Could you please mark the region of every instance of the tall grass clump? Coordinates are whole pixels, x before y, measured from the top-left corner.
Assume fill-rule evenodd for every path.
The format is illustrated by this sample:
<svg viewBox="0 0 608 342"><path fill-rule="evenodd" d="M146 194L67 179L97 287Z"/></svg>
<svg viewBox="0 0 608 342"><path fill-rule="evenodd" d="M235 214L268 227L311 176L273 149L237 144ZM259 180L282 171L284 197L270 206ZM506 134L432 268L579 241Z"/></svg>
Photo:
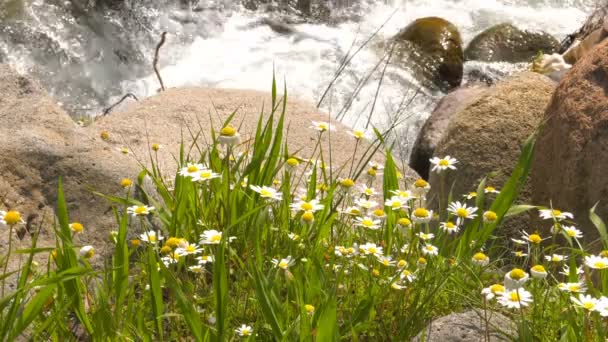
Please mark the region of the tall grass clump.
<svg viewBox="0 0 608 342"><path fill-rule="evenodd" d="M30 248L14 250L10 242L3 269L3 297L0 301L0 339L9 341L21 336L46 340L176 340L221 341L243 339L267 341L407 340L419 334L432 319L457 311L476 309L483 320L497 311L515 327L504 336L524 340L599 340L607 337L606 320L608 313L608 254L590 255L579 242L583 234L573 224L571 214L556 209L513 204L527 179L535 140L530 137L509 180L499 190L482 182L476 190L463 197L440 190L438 201L427 201L431 185L422 179L411 180L401 175L382 132L351 131L355 152L348 165L333 165L322 148L335 128L326 122L313 122L311 129L317 135L313 155L303 156L289 150L285 135L286 94L280 101L273 81L271 110L261 114L253 136L246 140L233 122L234 113L203 142L204 131L192 132L194 143L180 148L177 173L168 179L158 166L159 145L152 145L150 163L135 181L123 179L124 196L101 195L111 203L117 226L108 237L114 249L103 263L90 263L96 248L82 244L77 236L85 227L69 220L62 185L59 181L54 246L37 246L37 233L33 235ZM528 232L510 242L495 238L504 218L537 208L547 224L547 232ZM449 157L431 159L434 173L457 172L458 160ZM23 223L17 211L0 211L1 224L12 230ZM604 248L608 249L605 223L591 210L590 217L601 233ZM24 259L15 270L8 272L8 258ZM384 153L384 164L373 163L372 156L381 149ZM34 257L47 257L48 267L35 267ZM17 285L5 293L5 280L9 278Z"/></svg>

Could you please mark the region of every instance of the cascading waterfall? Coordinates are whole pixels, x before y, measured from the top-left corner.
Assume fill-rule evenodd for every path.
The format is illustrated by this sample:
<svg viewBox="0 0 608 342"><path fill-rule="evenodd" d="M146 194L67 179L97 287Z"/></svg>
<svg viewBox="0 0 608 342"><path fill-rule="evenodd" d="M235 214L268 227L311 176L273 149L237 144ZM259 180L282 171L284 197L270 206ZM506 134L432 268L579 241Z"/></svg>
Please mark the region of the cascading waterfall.
<svg viewBox="0 0 608 342"><path fill-rule="evenodd" d="M97 9L77 4L86 1L36 0L10 0L24 2L19 13L0 13L0 61L10 64L20 72L34 75L74 116L95 115L129 91L141 98L155 94L159 87L150 65L161 32L168 31L168 41L161 51L160 67L166 87L201 86L269 90L273 69L279 81L285 80L290 95L318 103L323 96L321 107L350 126L364 127L368 124L383 128L399 122L399 141L406 153L422 123L441 94L422 88L411 72L392 66L384 67L378 43L390 37L416 18L427 16L439 16L451 21L458 27L466 43L482 30L494 24L510 22L522 29L545 30L560 39L577 28L595 4L595 0L476 0L326 1L333 12L329 19L306 21L289 11L282 11L277 1L267 1L255 11L249 10L236 1L218 0L214 1L126 0L122 6ZM478 69L501 75L521 69L522 65L468 62L464 70ZM259 23L259 19L270 16L292 23L298 34L283 34ZM362 47L340 74L326 94L327 89L344 59ZM376 36L366 46L362 45L381 27Z"/></svg>

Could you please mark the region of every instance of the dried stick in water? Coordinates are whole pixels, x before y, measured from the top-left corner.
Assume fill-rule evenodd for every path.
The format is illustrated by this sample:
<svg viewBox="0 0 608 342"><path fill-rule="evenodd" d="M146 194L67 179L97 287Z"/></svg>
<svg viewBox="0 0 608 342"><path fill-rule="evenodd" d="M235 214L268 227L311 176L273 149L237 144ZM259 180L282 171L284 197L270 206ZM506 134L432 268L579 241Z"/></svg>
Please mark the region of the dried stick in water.
<svg viewBox="0 0 608 342"><path fill-rule="evenodd" d="M159 81L161 87L161 91L165 91L165 87L162 78L158 69L159 51L162 46L165 42L165 40L167 32L162 32L160 41L156 47L155 54L153 62L153 68Z"/></svg>

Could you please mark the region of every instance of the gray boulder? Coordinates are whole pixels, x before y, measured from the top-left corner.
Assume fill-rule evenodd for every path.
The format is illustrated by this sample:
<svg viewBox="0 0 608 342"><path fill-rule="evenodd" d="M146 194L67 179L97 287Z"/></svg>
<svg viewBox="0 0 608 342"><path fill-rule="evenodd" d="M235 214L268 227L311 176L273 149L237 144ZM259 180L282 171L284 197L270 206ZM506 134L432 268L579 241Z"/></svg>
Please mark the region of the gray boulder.
<svg viewBox="0 0 608 342"><path fill-rule="evenodd" d="M422 341L431 342L470 342L489 341L493 342L506 341L511 341L516 333L516 326L510 319L499 313L488 311L487 312L470 310L460 313L455 313L439 318L431 323L417 336L411 341L416 342Z"/></svg>

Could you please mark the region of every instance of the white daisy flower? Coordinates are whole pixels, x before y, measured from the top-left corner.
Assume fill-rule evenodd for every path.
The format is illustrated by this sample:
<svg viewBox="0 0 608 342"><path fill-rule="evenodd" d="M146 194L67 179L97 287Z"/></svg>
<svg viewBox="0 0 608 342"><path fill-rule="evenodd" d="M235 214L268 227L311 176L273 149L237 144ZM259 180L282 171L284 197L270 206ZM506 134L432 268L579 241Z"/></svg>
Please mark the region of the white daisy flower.
<svg viewBox="0 0 608 342"><path fill-rule="evenodd" d="M378 205L378 203L374 201L365 199L364 198L360 198L355 200L355 205L364 209L368 210Z"/></svg>
<svg viewBox="0 0 608 342"><path fill-rule="evenodd" d="M396 263L392 258L391 256L378 256L376 257L378 262L387 267L391 267L396 265Z"/></svg>
<svg viewBox="0 0 608 342"><path fill-rule="evenodd" d="M412 282L416 279L416 275L412 272L406 269L404 269L400 271L399 276L402 281Z"/></svg>
<svg viewBox="0 0 608 342"><path fill-rule="evenodd" d="M525 282L529 280L529 274L523 270L518 268L514 268L514 269L506 273L504 279L504 284L507 289L517 289L523 286Z"/></svg>
<svg viewBox="0 0 608 342"><path fill-rule="evenodd" d="M466 219L471 219L476 217L477 215L476 213L478 209L477 207L467 207L466 203L462 203L458 201L450 203L448 207L448 211L457 217L457 222L459 223Z"/></svg>
<svg viewBox="0 0 608 342"><path fill-rule="evenodd" d="M221 242L222 236L222 232L220 232L216 230L206 230L200 235L200 239L201 239L199 243L204 245L209 244L218 244Z"/></svg>
<svg viewBox="0 0 608 342"><path fill-rule="evenodd" d="M557 263L567 260L567 256L553 253L555 254L549 255L545 255L544 257L546 261Z"/></svg>
<svg viewBox="0 0 608 342"><path fill-rule="evenodd" d="M490 260L490 258L484 253L480 252L473 254L472 261L473 263L479 266L486 266L489 264Z"/></svg>
<svg viewBox="0 0 608 342"><path fill-rule="evenodd" d="M437 247L430 244L425 244L421 249L422 253L425 255L429 255L434 256L438 255L438 249Z"/></svg>
<svg viewBox="0 0 608 342"><path fill-rule="evenodd" d="M197 245L186 242L179 247L175 250L175 253L181 256L190 255L195 255L200 253L204 250Z"/></svg>
<svg viewBox="0 0 608 342"><path fill-rule="evenodd" d="M439 173L445 170L451 169L455 170L456 168L454 165L459 162L456 159L449 156L446 156L443 158L434 157L430 159L430 162L433 166L431 170L431 172L435 172Z"/></svg>
<svg viewBox="0 0 608 342"><path fill-rule="evenodd" d="M429 223L432 218L433 212L434 211L423 208L417 208L412 212L411 219L414 223Z"/></svg>
<svg viewBox="0 0 608 342"><path fill-rule="evenodd" d="M140 240L152 244L156 244L160 241L164 239L164 237L158 233L154 231L147 231L149 232L142 233L140 236Z"/></svg>
<svg viewBox="0 0 608 342"><path fill-rule="evenodd" d="M282 194L278 192L278 191L271 187L266 186L262 186L250 185L251 190L252 190L260 194L260 197L265 198L271 199L277 201L283 200L282 199Z"/></svg>
<svg viewBox="0 0 608 342"><path fill-rule="evenodd" d="M539 214L542 219L553 220L561 221L567 219L573 219L573 214L569 212L563 212L559 210L555 209L541 209L540 211L539 209Z"/></svg>
<svg viewBox="0 0 608 342"><path fill-rule="evenodd" d="M531 293L522 288L508 290L502 293L498 298L498 303L508 308L513 309L518 309L527 306L533 301Z"/></svg>
<svg viewBox="0 0 608 342"><path fill-rule="evenodd" d="M481 293L485 296L486 300L491 300L497 296L498 296L502 295L505 291L505 287L503 285L499 284L494 284L486 288L482 289Z"/></svg>
<svg viewBox="0 0 608 342"><path fill-rule="evenodd" d="M435 235L432 233L426 233L420 232L416 235L422 240L429 240L433 239Z"/></svg>
<svg viewBox="0 0 608 342"><path fill-rule="evenodd" d="M181 168L179 172L180 175L186 177L194 177L198 176L201 171L205 169L204 165L200 163L188 163L186 166Z"/></svg>
<svg viewBox="0 0 608 342"><path fill-rule="evenodd" d="M361 194L371 197L377 195L377 191L372 187L368 187L367 185L363 185L360 189Z"/></svg>
<svg viewBox="0 0 608 342"><path fill-rule="evenodd" d="M593 269L604 269L608 268L608 258L606 257L592 255L590 256L585 256L585 265Z"/></svg>
<svg viewBox="0 0 608 342"><path fill-rule="evenodd" d="M389 207L394 211L396 211L408 207L406 203L401 197L397 196L394 196L389 199L385 201L385 206Z"/></svg>
<svg viewBox="0 0 608 342"><path fill-rule="evenodd" d="M381 221L377 219L373 219L368 216L364 216L366 217L356 217L355 220L357 226L373 230L376 230L380 228L380 225Z"/></svg>
<svg viewBox="0 0 608 342"><path fill-rule="evenodd" d="M559 273L563 275L568 276L570 275L570 268L568 265L564 265ZM581 266L577 267L576 268L576 275L582 275L584 272L583 267Z"/></svg>
<svg viewBox="0 0 608 342"><path fill-rule="evenodd" d="M580 230L573 226L562 226L562 228L566 235L572 238L574 238L579 239L583 237L583 234Z"/></svg>
<svg viewBox="0 0 608 342"><path fill-rule="evenodd" d="M295 212L304 211L308 211L315 212L321 210L323 210L324 206L325 205L320 204L318 200L314 199L310 201L306 201L302 200L298 202L290 204L291 209Z"/></svg>
<svg viewBox="0 0 608 342"><path fill-rule="evenodd" d="M330 130L330 131L334 131L336 130L334 126L327 122L317 121L312 121L312 126L309 127L312 128L320 132L324 132Z"/></svg>
<svg viewBox="0 0 608 342"><path fill-rule="evenodd" d="M497 194L501 192L494 187L492 186L486 186L484 189L484 193L488 194L491 193Z"/></svg>
<svg viewBox="0 0 608 342"><path fill-rule="evenodd" d="M383 248L373 243L367 243L360 246L359 247L359 251L361 251L366 255L370 255L378 257L383 255Z"/></svg>
<svg viewBox="0 0 608 342"><path fill-rule="evenodd" d="M213 170L207 169L202 169L197 175L193 176L192 177L192 181L195 182L204 182L212 179L221 177L221 175L212 171Z"/></svg>
<svg viewBox="0 0 608 342"><path fill-rule="evenodd" d="M238 131L233 127L229 125L227 125L220 130L218 139L220 143L220 144L230 146L232 146L239 143L240 141L240 135Z"/></svg>
<svg viewBox="0 0 608 342"><path fill-rule="evenodd" d="M460 228L459 226L450 221L446 221L448 222L441 222L440 225L440 229L441 229L449 234L455 234L459 232Z"/></svg>
<svg viewBox="0 0 608 342"><path fill-rule="evenodd" d="M546 278L548 274L544 266L540 265L536 265L532 267L531 266L530 272L532 277L536 279L544 279Z"/></svg>
<svg viewBox="0 0 608 342"><path fill-rule="evenodd" d="M196 258L197 261L198 259L198 264L200 265L204 265L208 263L212 263L214 260L214 256L212 255L203 255Z"/></svg>
<svg viewBox="0 0 608 342"><path fill-rule="evenodd" d="M285 258L279 259L272 259L271 261L274 266L281 269L286 270L291 266L292 266L296 263L295 262L290 255Z"/></svg>
<svg viewBox="0 0 608 342"><path fill-rule="evenodd" d="M369 140L371 136L367 131L360 129L355 129L352 131L348 131L347 133L352 136L357 140L362 140L360 139Z"/></svg>
<svg viewBox="0 0 608 342"><path fill-rule="evenodd" d="M149 215L151 211L155 210L155 208L151 206L141 205L136 205L127 208L127 213L132 215L134 217L140 216L144 216Z"/></svg>
<svg viewBox="0 0 608 342"><path fill-rule="evenodd" d="M414 182L412 189L413 194L414 194L419 197L425 196L428 192L430 189L430 184L426 181L423 179L419 179Z"/></svg>
<svg viewBox="0 0 608 342"><path fill-rule="evenodd" d="M82 258L87 259L88 259L92 258L95 252L95 251L94 247L90 245L87 245L80 248L79 254Z"/></svg>
<svg viewBox="0 0 608 342"><path fill-rule="evenodd" d="M251 326L243 324L238 328L234 330L239 336L244 337L248 337L252 335L253 334L253 330Z"/></svg>
<svg viewBox="0 0 608 342"><path fill-rule="evenodd" d="M400 197L402 200L407 201L411 200L413 197L412 192L408 190L392 190L391 193L396 196Z"/></svg>
<svg viewBox="0 0 608 342"><path fill-rule="evenodd" d="M362 213L361 209L355 206L351 206L340 212L343 214L353 216L360 216Z"/></svg>
<svg viewBox="0 0 608 342"><path fill-rule="evenodd" d="M575 305L588 311L595 311L598 307L600 300L594 298L589 295L580 294L578 298L577 298L573 296L570 297L571 300Z"/></svg>
<svg viewBox="0 0 608 342"><path fill-rule="evenodd" d="M587 289L585 284L582 282L573 282L571 283L560 283L557 285L558 289L562 290L563 291L573 293L585 293Z"/></svg>

